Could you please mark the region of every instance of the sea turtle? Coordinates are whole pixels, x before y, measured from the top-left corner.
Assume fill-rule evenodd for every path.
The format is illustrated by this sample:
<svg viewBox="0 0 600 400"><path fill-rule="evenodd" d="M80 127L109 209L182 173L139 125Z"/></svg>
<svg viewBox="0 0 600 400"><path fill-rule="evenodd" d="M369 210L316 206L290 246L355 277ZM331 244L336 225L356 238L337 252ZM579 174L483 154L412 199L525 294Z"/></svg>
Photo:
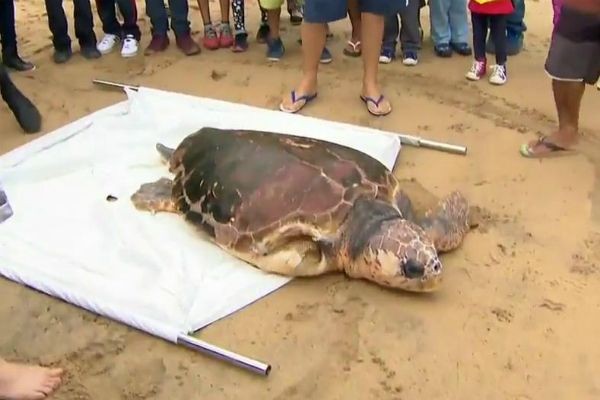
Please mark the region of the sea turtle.
<svg viewBox="0 0 600 400"><path fill-rule="evenodd" d="M289 276L315 276L334 271L345 272L349 277L367 279L382 286L419 292L433 291L438 287L442 276L442 265L437 253L457 248L468 231L469 203L459 192L452 192L422 215L417 215L410 199L399 180L379 161L357 150L325 141L284 134L247 130L228 130L206 127L186 137L175 150L160 144L155 145L175 179L161 178L154 182L142 184L130 198L137 209L154 212L164 211L182 214L188 222L196 225L217 245L231 254L264 271Z"/></svg>

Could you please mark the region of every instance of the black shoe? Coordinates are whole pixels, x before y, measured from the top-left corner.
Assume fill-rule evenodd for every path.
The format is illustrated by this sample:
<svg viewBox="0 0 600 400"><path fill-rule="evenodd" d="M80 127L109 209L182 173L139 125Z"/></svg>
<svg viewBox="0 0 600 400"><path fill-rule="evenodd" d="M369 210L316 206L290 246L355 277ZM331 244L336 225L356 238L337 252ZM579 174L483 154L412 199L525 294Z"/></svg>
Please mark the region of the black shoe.
<svg viewBox="0 0 600 400"><path fill-rule="evenodd" d="M1 96L10 108L19 124L26 133L36 133L40 131L42 119L38 109L13 83L8 73L4 67L0 67L0 92Z"/></svg>
<svg viewBox="0 0 600 400"><path fill-rule="evenodd" d="M458 54L464 56L469 56L472 54L472 50L470 46L466 43L450 43L451 48Z"/></svg>
<svg viewBox="0 0 600 400"><path fill-rule="evenodd" d="M66 49L55 49L55 51L53 57L54 62L58 64L66 63L71 57L72 55L72 51L71 47Z"/></svg>
<svg viewBox="0 0 600 400"><path fill-rule="evenodd" d="M256 39L257 43L266 43L270 32L270 28L267 24L263 24L261 23L257 32Z"/></svg>
<svg viewBox="0 0 600 400"><path fill-rule="evenodd" d="M86 46L81 46L81 47L80 51L83 57L87 59L97 59L101 57L101 52L97 49L96 45L84 45Z"/></svg>
<svg viewBox="0 0 600 400"><path fill-rule="evenodd" d="M440 45L435 45L434 48L435 54L439 57L447 58L452 56L452 49L449 44L438 44Z"/></svg>
<svg viewBox="0 0 600 400"><path fill-rule="evenodd" d="M29 71L35 69L35 65L29 62L25 61L19 57L18 53L13 51L12 53L4 52L2 57L3 63L6 67L20 72Z"/></svg>

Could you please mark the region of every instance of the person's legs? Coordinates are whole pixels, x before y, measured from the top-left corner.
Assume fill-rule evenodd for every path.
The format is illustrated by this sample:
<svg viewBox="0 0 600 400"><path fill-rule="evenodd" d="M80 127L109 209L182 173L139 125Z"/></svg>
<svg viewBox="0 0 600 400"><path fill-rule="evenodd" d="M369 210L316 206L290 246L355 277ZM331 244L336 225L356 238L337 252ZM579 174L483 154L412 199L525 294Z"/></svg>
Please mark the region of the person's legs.
<svg viewBox="0 0 600 400"><path fill-rule="evenodd" d="M185 55L189 56L199 54L201 50L197 43L192 39L191 35L190 22L188 18L189 5L187 0L169 0L169 8L171 15L171 27L176 37L176 42L177 46Z"/></svg>
<svg viewBox="0 0 600 400"><path fill-rule="evenodd" d="M471 12L471 20L473 41L474 53L474 59L470 69L465 76L468 80L477 81L481 79L487 73L487 63L485 50L486 40L489 24L489 16L487 15Z"/></svg>
<svg viewBox="0 0 600 400"><path fill-rule="evenodd" d="M450 42L452 38L449 19L449 12L452 0L429 0L430 16L431 36L434 46L434 50L437 55L441 57L449 57L452 55L452 51L450 47Z"/></svg>
<svg viewBox="0 0 600 400"><path fill-rule="evenodd" d="M266 38L267 44L267 52L266 50L267 59L271 61L279 61L283 56L285 52L285 48L280 37L280 28L281 8L283 4L283 0L260 0L260 6L266 10L268 27L269 29L268 37Z"/></svg>
<svg viewBox="0 0 600 400"><path fill-rule="evenodd" d="M472 50L468 43L469 35L468 17L467 10L467 0L451 0L449 11L449 21L451 36L450 44L453 50L457 53L464 56L469 56L472 54Z"/></svg>
<svg viewBox="0 0 600 400"><path fill-rule="evenodd" d="M545 66L546 71L552 78L552 87L559 123L558 130L549 136L543 136L539 139L525 144L521 148L521 154L527 157L543 157L553 153L571 148L578 142L579 115L581 102L585 89L585 84L594 85L600 77L600 37L596 36L600 28L600 23L596 16L563 7L562 14L552 39Z"/></svg>
<svg viewBox="0 0 600 400"><path fill-rule="evenodd" d="M54 368L47 368L39 366L13 363L10 363L0 358L0 399L42 399L49 395L57 389L61 383L62 369Z"/></svg>
<svg viewBox="0 0 600 400"><path fill-rule="evenodd" d="M248 36L245 25L245 7L244 0L232 0L231 5L234 24L234 41L232 50L235 52L241 52L246 51L248 47L248 43L247 38Z"/></svg>
<svg viewBox="0 0 600 400"><path fill-rule="evenodd" d="M96 0L96 8L102 25L102 29L105 35L104 36L97 45L98 50L103 54L107 54L111 52L116 44L123 39L122 30L120 25L117 19L115 5L115 0Z"/></svg>
<svg viewBox="0 0 600 400"><path fill-rule="evenodd" d="M371 11L379 11L376 2L369 4L365 2L362 7L361 19L363 32L362 39L363 81L361 93L361 97L366 104L369 112L374 115L381 116L389 114L392 110L390 102L386 99L379 88L378 79L379 58L384 28L384 17L385 13L375 13Z"/></svg>
<svg viewBox="0 0 600 400"><path fill-rule="evenodd" d="M220 48L218 35L216 30L212 23L211 17L210 15L209 0L197 0L198 6L200 10L204 26L204 35L202 41L204 47L208 49L213 50Z"/></svg>
<svg viewBox="0 0 600 400"><path fill-rule="evenodd" d="M45 3L49 28L52 34L52 40L54 48L54 53L53 58L56 63L63 63L69 60L72 54L71 45L71 39L68 33L68 24L61 0L45 0Z"/></svg>
<svg viewBox="0 0 600 400"><path fill-rule="evenodd" d="M150 18L152 39L145 51L145 55L149 55L166 50L169 45L169 39L167 33L169 29L169 22L164 0L145 0L146 8L146 15Z"/></svg>
<svg viewBox="0 0 600 400"><path fill-rule="evenodd" d="M141 32L137 22L137 6L135 0L117 0L117 4L124 20L122 25L123 45L121 51L121 55L124 57L131 57L136 55L138 51L139 42L141 39Z"/></svg>
<svg viewBox="0 0 600 400"><path fill-rule="evenodd" d="M234 42L230 23L229 18L229 12L230 0L220 0L221 21L219 33L219 46L222 48L227 48L232 46Z"/></svg>
<svg viewBox="0 0 600 400"><path fill-rule="evenodd" d="M501 85L507 82L507 70L506 66L507 58L507 42L505 33L506 31L506 15L494 15L490 17L490 35L494 41L496 53L495 56L496 60L496 64L493 69L490 79L490 83Z"/></svg>
<svg viewBox="0 0 600 400"><path fill-rule="evenodd" d="M122 15L124 19L122 26L124 36L132 36L138 43L141 39L141 32L139 26L137 22L138 14L136 0L117 0L117 4Z"/></svg>
<svg viewBox="0 0 600 400"><path fill-rule="evenodd" d="M418 62L418 52L421 47L420 22L419 18L420 4L418 1L409 1L408 7L400 12L401 27L400 32L400 41L403 54L403 65L416 65Z"/></svg>
<svg viewBox="0 0 600 400"><path fill-rule="evenodd" d="M93 27L93 17L90 0L74 0L74 10L75 34L79 42L81 54L88 59L95 59L100 57L101 55L97 48L97 40Z"/></svg>
<svg viewBox="0 0 600 400"><path fill-rule="evenodd" d="M259 27L257 31L256 38L257 43L266 43L269 35L269 29L267 11L259 4L259 8L261 17L261 21Z"/></svg>
<svg viewBox="0 0 600 400"><path fill-rule="evenodd" d="M384 29L381 50L379 58L379 62L384 63L390 63L395 57L396 48L399 34L399 27L398 14L392 14L384 17Z"/></svg>
<svg viewBox="0 0 600 400"><path fill-rule="evenodd" d="M356 57L361 55L361 15L358 0L348 0L347 3L348 10L347 11L351 24L352 29L351 34L351 38L348 42L344 50L344 54L349 56Z"/></svg>
<svg viewBox="0 0 600 400"><path fill-rule="evenodd" d="M32 63L22 60L18 54L16 28L15 25L15 17L14 0L2 0L0 3L0 37L2 45L2 62L7 67L19 71L25 71L32 70L36 67Z"/></svg>
<svg viewBox="0 0 600 400"><path fill-rule="evenodd" d="M327 23L345 18L347 14L347 4L345 0L329 0L325 3L320 1L312 0L306 0L304 6L304 18L301 29L302 50L303 60L303 75L299 84L289 95L285 96L280 105L280 110L287 112L297 112L308 102L315 98L317 93L317 81L318 69L322 54L326 43L327 27ZM379 42L379 47L381 44L381 36Z"/></svg>

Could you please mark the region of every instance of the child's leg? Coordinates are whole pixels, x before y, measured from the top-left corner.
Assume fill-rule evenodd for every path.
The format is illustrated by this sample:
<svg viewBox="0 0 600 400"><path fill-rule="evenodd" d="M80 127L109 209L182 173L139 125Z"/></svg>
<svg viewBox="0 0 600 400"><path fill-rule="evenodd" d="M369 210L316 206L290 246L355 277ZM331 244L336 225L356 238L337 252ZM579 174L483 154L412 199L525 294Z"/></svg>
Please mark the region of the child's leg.
<svg viewBox="0 0 600 400"><path fill-rule="evenodd" d="M400 34L399 36L402 50L404 54L409 53L416 53L421 47L420 20L419 21L420 11L420 4L415 1L409 1L407 7L401 10L400 15L401 25ZM411 54L411 56L416 56L416 54Z"/></svg>
<svg viewBox="0 0 600 400"><path fill-rule="evenodd" d="M210 11L209 0L197 0L197 3L200 10L203 23L205 27L212 25L211 17L210 15Z"/></svg>
<svg viewBox="0 0 600 400"><path fill-rule="evenodd" d="M228 24L229 22L229 10L230 0L220 0L221 21L222 24Z"/></svg>
<svg viewBox="0 0 600 400"><path fill-rule="evenodd" d="M198 7L200 8L201 16L203 21L204 27L204 36L202 40L204 47L212 50L220 48L219 38L217 32L212 23L210 12L209 0L197 0Z"/></svg>
<svg viewBox="0 0 600 400"><path fill-rule="evenodd" d="M267 11L259 3L259 7L261 15L261 20L259 28L257 32L256 39L257 43L266 43L269 35L269 29Z"/></svg>
<svg viewBox="0 0 600 400"><path fill-rule="evenodd" d="M234 26L234 33L236 36L242 34L246 35L247 33L245 27L245 7L244 0L232 0L231 4Z"/></svg>
<svg viewBox="0 0 600 400"><path fill-rule="evenodd" d="M267 39L267 58L272 61L278 61L283 55L285 51L283 44L280 38L280 25L281 7L283 4L283 0L261 0L260 5L266 9L267 17L267 21L269 28L269 35Z"/></svg>
<svg viewBox="0 0 600 400"><path fill-rule="evenodd" d="M489 19L488 19L487 15L484 15L475 13L471 13L471 17L473 34L473 43L475 60L480 61L486 61L485 47L485 43L487 35Z"/></svg>
<svg viewBox="0 0 600 400"><path fill-rule="evenodd" d="M230 0L220 0L221 18L221 22L219 36L219 43L221 48L226 48L232 46L234 41L229 20L229 12Z"/></svg>
<svg viewBox="0 0 600 400"><path fill-rule="evenodd" d="M348 8L347 12L350 20L352 29L351 38L347 45L344 49L344 54L355 57L361 55L361 40L361 15L359 7L358 0L348 0Z"/></svg>
<svg viewBox="0 0 600 400"><path fill-rule="evenodd" d="M472 50L468 43L469 35L467 4L467 0L451 0L449 11L449 22L451 34L451 40L450 42L453 49L459 54L464 56L468 56L472 54Z"/></svg>
<svg viewBox="0 0 600 400"><path fill-rule="evenodd" d="M507 17L504 15L494 15L490 17L490 33L494 43L496 52L495 56L496 58L496 63L499 65L505 65L507 58L507 52L506 27Z"/></svg>
<svg viewBox="0 0 600 400"><path fill-rule="evenodd" d="M379 61L383 63L389 63L395 58L395 54L399 32L398 14L386 15L384 21L384 28L383 37L380 56Z"/></svg>
<svg viewBox="0 0 600 400"><path fill-rule="evenodd" d="M489 18L487 15L475 13L472 12L471 15L473 38L474 56L475 60L472 65L470 70L466 73L466 78L473 81L478 81L486 74L487 66L486 55L485 51L488 28Z"/></svg>
<svg viewBox="0 0 600 400"><path fill-rule="evenodd" d="M449 20L449 12L451 0L429 0L430 14L431 35L434 45L435 52L438 56L447 57L451 56L451 50L449 46L451 38L451 34Z"/></svg>

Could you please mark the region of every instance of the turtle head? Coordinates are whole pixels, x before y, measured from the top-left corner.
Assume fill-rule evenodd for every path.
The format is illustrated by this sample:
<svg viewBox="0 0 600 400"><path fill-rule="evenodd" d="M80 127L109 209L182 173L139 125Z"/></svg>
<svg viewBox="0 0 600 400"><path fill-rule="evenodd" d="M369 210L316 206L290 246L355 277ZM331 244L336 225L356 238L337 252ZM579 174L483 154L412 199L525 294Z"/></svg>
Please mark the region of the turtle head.
<svg viewBox="0 0 600 400"><path fill-rule="evenodd" d="M345 237L345 249L342 253L346 256L344 267L348 275L373 281L383 286L387 287L415 292L428 292L436 290L441 282L443 268L433 242L424 230L416 224L402 217L396 208L385 203L370 201L354 210L352 220L348 221Z"/></svg>

